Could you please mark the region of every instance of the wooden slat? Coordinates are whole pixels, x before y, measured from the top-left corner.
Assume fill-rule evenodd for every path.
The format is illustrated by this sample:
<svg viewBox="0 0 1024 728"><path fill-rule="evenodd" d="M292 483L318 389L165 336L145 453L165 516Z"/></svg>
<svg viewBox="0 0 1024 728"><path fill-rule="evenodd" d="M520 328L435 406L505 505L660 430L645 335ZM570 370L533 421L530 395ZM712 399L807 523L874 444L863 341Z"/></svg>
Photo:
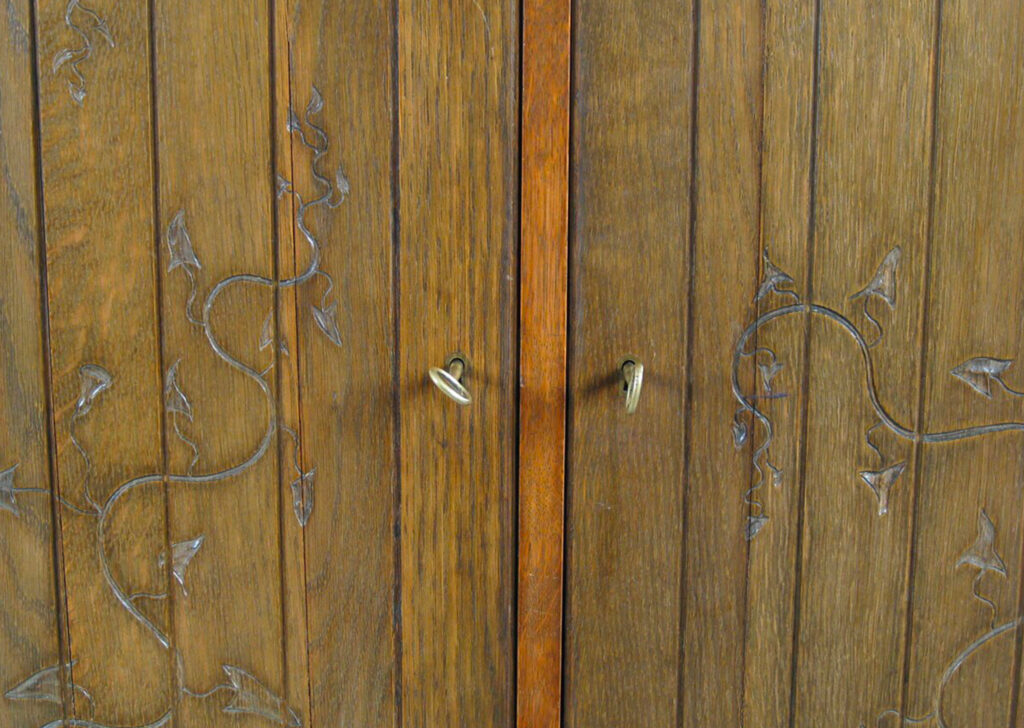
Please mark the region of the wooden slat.
<svg viewBox="0 0 1024 728"><path fill-rule="evenodd" d="M570 4L568 0L528 0L523 5L523 31L521 185L519 409L519 476L517 724L523 728L561 725L562 610L566 393L569 108Z"/></svg>
<svg viewBox="0 0 1024 728"><path fill-rule="evenodd" d="M891 414L911 428L917 420L921 353L919 340L927 253L926 229L930 172L931 67L935 20L933 3L880 7L870 2L823 3L820 25L818 112L813 207L810 301L844 313L871 345L878 333L868 314L879 320L886 334L871 351L878 396ZM879 427L870 436L883 455L871 451L865 433L879 420L865 395L863 361L853 339L836 322L817 315L811 317L805 433L806 465L800 487L803 501L800 565L798 569L793 724L803 726L861 722L872 725L878 713L899 704L910 522L914 498L912 445ZM900 249L893 311L878 295L850 298L870 283L883 259L898 245ZM880 501L857 473L882 470L899 463L907 467L888 495L888 513L880 514ZM840 618L844 614L859 615L853 622Z"/></svg>
<svg viewBox="0 0 1024 728"><path fill-rule="evenodd" d="M408 727L427 725L508 725L513 721L515 628L512 595L514 584L515 413L516 269L518 226L518 1L479 0L451 3L401 1L398 5L398 52L400 271L401 518L402 724ZM461 408L431 385L426 373L453 352L462 352L469 360L464 380L474 399L472 405Z"/></svg>
<svg viewBox="0 0 1024 728"><path fill-rule="evenodd" d="M389 3L369 2L277 2L276 46L278 171L308 200L319 189L309 173L312 155L285 127L289 103L301 116L315 85L324 98L323 125L330 140L329 152L317 166L331 178L339 166L349 181L351 193L338 210L307 212L307 223L323 245L322 269L333 277L341 347L336 346L315 326L310 307L320 306L327 280L319 279L300 288L297 298L283 290L282 331L294 354L281 362L297 368L297 389L281 392L293 419L301 412L302 469L317 468L313 510L305 532L305 593L300 573L287 572L286 621L289 702L309 700L304 726L388 726L397 724L396 702L395 505L396 490L393 272L392 265L392 137L394 130L392 55L396 38ZM278 202L282 254L291 255L280 268L301 270L309 259L309 244L295 226L293 197ZM286 560L301 556L303 531L289 507L284 515ZM308 657L303 623L308 608ZM287 467L284 488L296 475Z"/></svg>
<svg viewBox="0 0 1024 728"><path fill-rule="evenodd" d="M681 548L683 540L683 457L689 258L692 64L693 10L689 2L631 2L580 0L575 7L572 185L568 489L565 720L569 726L673 725L677 714ZM636 414L625 413L621 362L631 355L645 365L645 380Z"/></svg>
<svg viewBox="0 0 1024 728"><path fill-rule="evenodd" d="M950 374L952 369L971 357L992 356L1019 362L1002 375L1008 385L1021 390L1020 360L1024 354L1020 333L1024 307L1024 269L1020 266L1021 232L1024 227L1024 192L1019 179L1024 159L1024 50L1019 41L1024 30L1024 7L1010 0L980 4L949 0L942 3L933 245L928 301L924 425L929 432L987 423L1023 420L1020 402L995 382L989 399ZM989 630L1017 618L1021 572L1022 506L1021 473L1023 465L1019 432L922 447L921 487L915 525L912 633L910 638L906 713L913 716L933 711L943 672L965 648ZM1010 726L1016 652L1015 629L986 642L962 665L945 690L942 717L948 726ZM956 564L978 537L980 510L984 509L994 526L994 548L1005 564L1007 578L989 570L979 584L979 591L995 603L995 613L970 594L979 568Z"/></svg>
<svg viewBox="0 0 1024 728"><path fill-rule="evenodd" d="M192 405L193 419L169 414L199 450L194 474L211 474L242 465L243 473L194 485L172 476L169 486L168 531L172 544L203 537L204 541L185 573L186 596L175 583L172 597L174 636L182 657L184 686L197 693L226 682L222 664L243 668L276 695L283 693L281 554L279 508L290 507L290 493L281 491L276 440L264 452L261 444L276 424L268 421L268 398L273 398L274 376L267 374L269 384L226 363L229 355L258 373L276 361L274 350L259 350L263 322L274 309L273 286L243 281L218 288L219 282L239 273L273 278L274 270L270 121L269 17L267 5L240 1L189 5L161 0L154 4L156 106L164 363L168 369L178 362L177 383ZM185 318L189 287L185 266L172 267L171 244L181 245L167 228L180 211L200 265L195 315L210 322L206 332ZM177 712L178 725L235 726L236 718L222 711L232 695L221 691L207 700L183 699ZM170 430L167 446L171 473L188 473L192 450ZM214 353L211 339L224 349L224 357ZM241 464L263 453L251 466Z"/></svg>
<svg viewBox="0 0 1024 728"><path fill-rule="evenodd" d="M8 691L39 670L59 664L58 609L55 597L54 532L51 515L51 481L40 269L42 246L36 184L36 142L33 132L35 93L32 75L34 42L29 1L9 4L7 21L0 24L0 133L0 244L5 252L0 272L0 369L3 373L0 399L0 474L10 487L27 490L15 493L13 506L6 497L0 513L0 583L5 596L0 615L0 691ZM63 715L63 705L2 700L0 704L0 725L40 725Z"/></svg>
<svg viewBox="0 0 1024 728"><path fill-rule="evenodd" d="M782 487L764 487L757 492L770 520L749 548L746 638L745 642L743 726L789 725L796 549L803 441L800 436L804 401L803 359L806 341L806 319L801 315L761 328L755 336L756 346L772 351L783 366L771 382L772 390L786 397L759 402L778 434L771 449L772 459L782 470ZM774 0L765 4L763 118L761 170L761 252L794 279L794 284L785 286L805 293L810 286L807 256L811 176L812 107L814 90L816 3L812 0ZM756 302L758 316L777 306L792 303L792 297L773 293ZM765 352L756 356L757 363L770 366L772 357ZM758 431L754 436L759 444L764 432Z"/></svg>
<svg viewBox="0 0 1024 728"><path fill-rule="evenodd" d="M37 35L48 296L58 493L85 508L87 488L104 508L102 546L114 580L127 592L163 592L167 575L157 562L165 543L164 506L159 477L114 500L119 485L142 473L160 473L162 457L158 323L155 276L149 68L149 15L145 4L98 2L93 9L105 22L115 44L109 45L87 12L62 0L39 0ZM114 725L156 719L171 705L168 675L171 662L166 649L119 604L105 581L97 547L98 517L74 514L65 508L61 516L73 679L95 698L95 720ZM113 377L111 386L97 395L87 413L75 418L76 404L83 392L81 366L99 365ZM159 601L140 606L154 623L166 624L166 607ZM93 709L79 692L71 713L80 718L93 718ZM92 462L92 473L69 439L73 418L76 433ZM66 16L90 38L92 55L82 59L83 38L66 23ZM63 49L76 49L76 56L53 71ZM83 79L75 81L75 62ZM80 89L81 104L71 98Z"/></svg>
<svg viewBox="0 0 1024 728"><path fill-rule="evenodd" d="M750 458L735 451L728 415L736 409L729 377L736 339L747 317L758 268L760 185L759 177L762 100L762 3L754 1L730 4L700 3L699 22L696 170L691 316L694 323L689 353L691 398L685 414L688 424L686 488L685 578L683 589L682 671L680 685L683 726L739 725L741 707L746 588L746 511L741 496L750 478ZM740 382L749 388L753 364L742 366Z"/></svg>

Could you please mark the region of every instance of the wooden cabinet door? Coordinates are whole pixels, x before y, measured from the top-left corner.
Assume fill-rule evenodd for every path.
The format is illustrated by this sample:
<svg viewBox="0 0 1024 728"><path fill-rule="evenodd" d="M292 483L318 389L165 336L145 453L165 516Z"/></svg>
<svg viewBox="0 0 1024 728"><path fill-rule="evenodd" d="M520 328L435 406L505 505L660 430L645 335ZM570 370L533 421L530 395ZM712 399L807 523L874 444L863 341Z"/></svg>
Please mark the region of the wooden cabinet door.
<svg viewBox="0 0 1024 728"><path fill-rule="evenodd" d="M503 726L513 721L516 294L518 217L519 6L511 0L468 0L459 3L305 1L232 2L13 0L0 27L0 238L6 263L0 267L0 585L0 724L7 726ZM461 379L473 402L461 407L431 386L427 372L457 352L467 364Z"/></svg>
<svg viewBox="0 0 1024 728"><path fill-rule="evenodd" d="M1024 512L1022 473L1021 275L1024 132L1024 10L1018 2L744 2L576 0L574 8L569 326L569 382L564 707L569 726L1015 726L1021 723ZM639 409L625 413L621 364L628 356L645 365Z"/></svg>

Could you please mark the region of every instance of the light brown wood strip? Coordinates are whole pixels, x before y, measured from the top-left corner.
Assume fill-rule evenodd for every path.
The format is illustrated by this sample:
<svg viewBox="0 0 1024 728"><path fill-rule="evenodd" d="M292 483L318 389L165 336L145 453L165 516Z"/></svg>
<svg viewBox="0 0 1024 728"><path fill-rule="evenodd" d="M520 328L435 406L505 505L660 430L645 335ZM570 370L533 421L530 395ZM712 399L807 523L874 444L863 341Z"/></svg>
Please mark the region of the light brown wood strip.
<svg viewBox="0 0 1024 728"><path fill-rule="evenodd" d="M0 587L5 596L0 613L0 692L7 692L39 670L60 664L57 600L55 591L54 532L51 505L51 480L40 268L40 258L43 249L37 204L34 87L32 76L34 43L30 2L9 3L7 20L0 27L0 113L0 245L5 252L0 272L0 369L3 373L0 402L0 485L5 491L0 508ZM62 695L57 695L57 705L28 701L0 700L0 725L38 725L63 716Z"/></svg>
<svg viewBox="0 0 1024 728"><path fill-rule="evenodd" d="M750 313L757 278L760 217L760 153L762 101L762 3L752 1L732 4L700 3L699 18L695 219L693 249L691 372L687 373L691 394L685 417L687 421L686 524L684 561L681 705L683 726L739 725L742 706L747 544L744 540L747 512L741 495L750 480L751 464L748 449L738 453L730 433L730 415L737 409L729 377L737 338ZM741 365L740 385L750 392L753 364Z"/></svg>
<svg viewBox="0 0 1024 728"><path fill-rule="evenodd" d="M570 37L570 3L566 0L530 0L523 4L522 181L520 262L519 475L517 725L527 728L561 725L562 618L566 394Z"/></svg>
<svg viewBox="0 0 1024 728"><path fill-rule="evenodd" d="M173 583L172 602L175 640L182 657L184 687L199 693L229 682L222 665L239 667L277 696L283 693L281 554L279 507L290 502L279 480L273 374L259 375L277 359L273 349L260 349L262 326L274 308L273 286L251 279L222 284L230 275L251 274L270 279L274 272L270 121L269 19L267 6L242 1L190 6L159 0L154 7L157 140L159 179L160 272L163 279L164 363L175 368L176 383L191 404L192 418L169 411L168 417L199 450L194 467L192 450L173 430L169 435L169 540L176 544L203 537L203 542L184 572L184 589ZM179 725L228 726L238 721L222 709L240 700L224 690L206 699L183 698L176 715ZM189 274L197 276L198 294L192 315L207 324L206 330L188 320ZM191 263L184 249L183 230L172 225L178 214L202 269ZM195 483L176 476L191 471L194 475L228 472L228 476Z"/></svg>
<svg viewBox="0 0 1024 728"><path fill-rule="evenodd" d="M159 476L115 499L119 485L141 474L161 472L160 372L155 270L149 76L149 17L146 5L97 2L94 15L60 0L39 0L37 40L49 316L58 490L65 499L90 511L89 494L103 508L103 517L61 511L73 680L92 695L95 707L78 692L72 714L114 725L153 720L165 713L171 703L169 680L171 661L165 647L121 606L103 577L103 560L110 566L112 580L126 593L165 591L166 575L157 562L165 543L164 506ZM149 600L139 607L153 624L166 625L166 606ZM71 441L72 428L91 461L91 469ZM81 370L94 364L112 377L108 388L102 388L100 370Z"/></svg>
<svg viewBox="0 0 1024 728"><path fill-rule="evenodd" d="M401 504L402 724L408 728L426 725L508 725L513 721L515 632L512 594L514 586L515 412L516 270L518 227L518 3L507 0L478 0L455 3L401 1L398 6L398 69L400 149L400 282ZM468 357L464 380L474 400L462 408L431 385L426 373L456 351Z"/></svg>
<svg viewBox="0 0 1024 728"><path fill-rule="evenodd" d="M793 618L802 440L800 436L804 406L804 357L807 316L800 315L760 328L747 350L760 346L767 350L756 355L756 362L771 374L773 361L783 366L768 381L773 394L785 396L760 401L760 409L770 418L778 434L771 449L773 461L782 469L782 487L764 487L757 492L771 519L751 545L748 556L748 589L745 655L743 724L750 727L789 725ZM791 276L795 282L780 287L805 293L811 286L807 261L811 171L812 110L814 82L816 2L808 0L801 2L770 2L765 4L763 121L761 171L761 251L772 263ZM790 295L771 293L757 301L757 314L764 314L777 306L794 302ZM759 368L757 382L758 391L768 394ZM753 435L759 443L765 433L758 431ZM762 279L767 270L762 258Z"/></svg>
<svg viewBox="0 0 1024 728"><path fill-rule="evenodd" d="M574 85L571 170L572 178L569 404L565 722L571 726L673 725L677 715L681 552L683 540L683 458L689 259L693 7L689 2L628 3L582 0L575 5ZM637 412L626 414L621 363L630 356L644 364L644 380Z"/></svg>
<svg viewBox="0 0 1024 728"><path fill-rule="evenodd" d="M927 255L926 231L930 169L931 68L935 6L929 3L880 8L870 3L823 3L820 34L818 112L811 301L844 314L871 346L880 332L867 316L877 319L885 334L871 350L878 396L891 414L912 429L917 418L920 368L920 323ZM863 363L854 339L833 320L816 314L811 318L802 547L798 597L794 725L806 726L858 722L871 725L880 712L899 705L908 552L913 494L913 445L878 427L869 436L882 455L871 450L865 432L879 421L865 394ZM853 297L871 283L884 259L897 266L892 310L884 299L885 292ZM888 494L886 506L858 474L905 467ZM898 246L899 261L887 257Z"/></svg>
<svg viewBox="0 0 1024 728"><path fill-rule="evenodd" d="M1024 52L1019 41L1024 28L1024 9L1016 2L969 3L947 0L942 6L933 251L928 305L924 424L929 432L987 423L1023 420L1020 401L1001 386L999 380L1019 391L1022 387L1017 364L997 377L977 379L979 385L992 384L989 399L950 372L963 362L979 355L1019 361L1024 353L1020 334L1024 305L1020 296L1024 273L1019 265L1024 198L1018 175L1024 160L1024 78ZM1024 494L1020 488L1022 461L1019 432L983 436L960 442L922 446L922 476L914 545L913 611L906 712L911 715L932 712L941 693L941 718L950 726L1008 726L1014 684L1015 630L995 634L971 654L942 691L942 674L973 641L1017 617ZM957 567L979 536L982 509L994 527L992 545L1005 566L1007 577L977 565L996 565L991 555ZM972 595L973 581L981 574L978 591L996 604L994 612Z"/></svg>
<svg viewBox="0 0 1024 728"><path fill-rule="evenodd" d="M308 201L318 188L310 173L312 155L286 127L288 96L296 113L302 115L315 85L324 98L323 125L331 144L319 167L331 180L340 166L352 190L337 210L307 212L306 221L324 247L321 268L333 277L340 348L315 325L311 307L320 307L328 282L320 277L285 306L282 329L295 355L284 360L298 366L296 400L301 404L302 470L316 469L313 510L304 530L308 594L286 593L286 599L308 609L309 724L313 726L388 726L396 724L395 505L397 470L394 448L394 324L392 252L392 137L393 133L392 60L395 38L389 3L278 3L277 90L278 169ZM309 259L309 244L296 224L293 197L278 202L282 249L294 240L293 266L300 271ZM288 604L289 686L296 694L307 689L290 655L299 648L306 660L306 636L297 634L302 616ZM302 544L290 505L285 515L286 553ZM288 573L289 590L302 582Z"/></svg>

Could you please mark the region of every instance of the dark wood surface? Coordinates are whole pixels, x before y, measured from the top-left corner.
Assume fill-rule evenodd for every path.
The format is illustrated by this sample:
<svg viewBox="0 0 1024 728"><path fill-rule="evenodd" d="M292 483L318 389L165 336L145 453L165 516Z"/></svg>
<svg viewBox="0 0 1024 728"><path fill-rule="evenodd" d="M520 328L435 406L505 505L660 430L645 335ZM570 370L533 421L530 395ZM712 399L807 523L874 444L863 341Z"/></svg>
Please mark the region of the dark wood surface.
<svg viewBox="0 0 1024 728"><path fill-rule="evenodd" d="M519 411L519 469L517 725L526 728L561 725L565 437L566 403L569 127L570 57L570 3L566 0L531 0L523 4L521 187Z"/></svg>

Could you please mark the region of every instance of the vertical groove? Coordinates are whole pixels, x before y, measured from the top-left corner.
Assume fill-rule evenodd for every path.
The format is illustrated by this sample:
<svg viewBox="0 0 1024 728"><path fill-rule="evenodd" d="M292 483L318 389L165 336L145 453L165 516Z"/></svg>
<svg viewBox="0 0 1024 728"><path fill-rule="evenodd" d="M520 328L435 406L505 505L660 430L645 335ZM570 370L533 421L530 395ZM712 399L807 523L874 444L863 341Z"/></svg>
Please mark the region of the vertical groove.
<svg viewBox="0 0 1024 728"><path fill-rule="evenodd" d="M789 726L794 727L796 719L798 667L799 669L799 637L801 617L801 600L806 499L806 468L808 440L811 358L811 319L807 314L804 329L801 415L798 463L799 472L798 511L796 534L793 622L791 656ZM815 0L814 42L814 62L812 78L811 133L809 154L807 255L806 270L807 289L806 300L813 301L814 272L816 226L817 160L820 129L819 98L820 93L822 5L821 0Z"/></svg>
<svg viewBox="0 0 1024 728"><path fill-rule="evenodd" d="M695 271L698 189L698 130L700 14L700 0L692 0L691 57L690 158L689 200L687 305L685 334L686 340L684 401L682 473L682 534L680 547L679 598L679 624L678 631L679 653L677 663L677 726L683 726L685 714L685 648L687 576L688 507L689 494L687 485L691 458L692 381Z"/></svg>
<svg viewBox="0 0 1024 728"><path fill-rule="evenodd" d="M400 224L401 220L400 189L400 94L399 71L400 15L399 0L392 0L392 31L393 35L391 81L392 138L391 155L392 235L392 367L392 418L395 480L393 517L394 543L393 645L394 663L394 702L395 708L394 725L399 728L403 725L402 701L403 687L402 579L402 536L401 513L402 502L401 455L400 296L400 247L401 243Z"/></svg>
<svg viewBox="0 0 1024 728"><path fill-rule="evenodd" d="M765 246L764 241L763 205L764 175L765 109L768 52L767 0L761 0L761 64L760 87L761 92L760 105L760 132L758 150L758 175L757 198L758 241L754 251L754 271L756 282L760 265L760 258ZM742 650L739 693L740 707L739 711L741 728L745 725L747 663L750 628L750 597L751 539L745 542L745 562L742 612L743 616L743 637L741 645ZM756 471L752 457L748 474L748 490L753 484ZM753 335L755 352L758 346L758 333L756 329ZM754 303L754 315L759 316L759 303ZM748 519L751 513L752 504L747 509ZM752 368L756 374L756 356ZM751 442L749 446L752 450L756 446Z"/></svg>
<svg viewBox="0 0 1024 728"><path fill-rule="evenodd" d="M939 89L941 77L941 36L942 0L936 0L936 11L933 42L930 113L929 189L926 220L923 292L919 330L920 347L919 352L919 375L918 396L915 429L919 432L924 432L927 367L928 330L933 239L934 234L935 201L937 184L938 114ZM905 611L900 690L900 714L906 716L910 677L910 659L912 643L914 587L916 564L914 547L918 531L918 506L922 484L923 459L921 442L917 439L913 446L914 468L910 508L911 522L907 540L907 563L905 569Z"/></svg>
<svg viewBox="0 0 1024 728"><path fill-rule="evenodd" d="M30 69L32 96L32 130L34 143L37 246L39 280L44 390L48 471L50 486L50 501L53 565L54 604L57 633L58 661L61 678L61 716L66 722L73 710L73 691L69 696L67 688L72 679L70 672L71 645L64 569L61 513L58 501L59 491L59 470L57 454L55 415L53 401L51 346L48 297L48 274L45 217L38 50L38 9L35 0L29 0L29 12L31 65Z"/></svg>
<svg viewBox="0 0 1024 728"><path fill-rule="evenodd" d="M516 250L512 257L515 270L515 276L508 314L511 321L512 336L511 379L513 424L511 441L512 463L509 524L510 576L509 608L511 641L509 652L510 672L510 725L518 728L519 652L519 533L521 410L521 356L522 238L522 216L523 102L523 45L525 38L525 6L529 0L522 0L516 4L519 9L518 35L514 47L519 49L514 67L518 74L513 86L517 92L515 136L517 140L514 159L515 177L514 193L516 214L512 216Z"/></svg>
<svg viewBox="0 0 1024 728"><path fill-rule="evenodd" d="M574 276L573 253L574 248L576 171L575 166L575 102L578 81L576 57L578 37L578 0L570 0L569 91L568 101L567 160L568 167L567 182L566 300L565 418L563 465L564 480L563 512L562 627L560 711L563 725L569 726L568 694L571 683L571 662L569 658L569 640L572 611L569 570L572 560L572 471L574 394L572 384L575 357L573 315L575 297L573 293Z"/></svg>
<svg viewBox="0 0 1024 728"><path fill-rule="evenodd" d="M161 275L159 254L161 209L160 203L159 150L157 72L156 14L156 0L148 0L148 15L150 122L150 146L152 173L153 236L153 262L157 355L157 381L162 383L166 362L166 340L163 321L163 280ZM167 596L166 611L168 622L167 637L170 644L169 655L170 668L168 678L172 699L176 699L181 687L176 662L177 651L176 647L174 615L176 601L172 579L172 559L166 558L164 566L164 583ZM169 437L167 424L168 418L175 416L161 409L160 425L162 486L161 491L164 526L164 553L171 554L171 528L169 486L167 475L169 471ZM172 726L180 726L179 720L176 714L172 719Z"/></svg>

